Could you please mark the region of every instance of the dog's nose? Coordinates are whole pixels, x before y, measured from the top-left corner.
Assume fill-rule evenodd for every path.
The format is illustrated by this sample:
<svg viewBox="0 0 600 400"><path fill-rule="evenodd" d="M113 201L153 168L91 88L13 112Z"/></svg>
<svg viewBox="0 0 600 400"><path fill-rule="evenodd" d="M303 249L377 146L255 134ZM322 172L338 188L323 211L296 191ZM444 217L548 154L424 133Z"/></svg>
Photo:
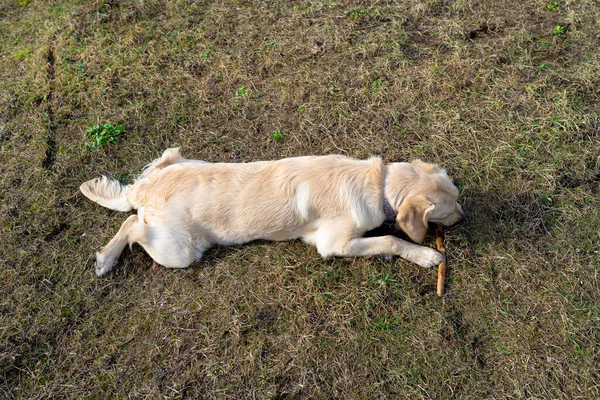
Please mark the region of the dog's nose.
<svg viewBox="0 0 600 400"><path fill-rule="evenodd" d="M460 219L456 222L459 223L465 220L467 216L467 213L463 210L461 210L461 212Z"/></svg>

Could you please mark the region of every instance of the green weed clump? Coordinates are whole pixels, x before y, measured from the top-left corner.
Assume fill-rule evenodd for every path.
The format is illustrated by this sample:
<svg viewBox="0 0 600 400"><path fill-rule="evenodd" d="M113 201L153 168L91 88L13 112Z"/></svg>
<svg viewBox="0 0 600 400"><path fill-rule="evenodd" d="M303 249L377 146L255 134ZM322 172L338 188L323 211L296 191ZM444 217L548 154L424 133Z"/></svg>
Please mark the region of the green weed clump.
<svg viewBox="0 0 600 400"><path fill-rule="evenodd" d="M379 9L376 7L372 7L368 8L360 7L360 8L352 10L350 10L346 12L346 16L350 18L351 19L358 19L362 17L375 16L379 15L380 13Z"/></svg>
<svg viewBox="0 0 600 400"><path fill-rule="evenodd" d="M274 130L272 135L272 139L277 142L279 142L283 140L285 136L285 134L279 130Z"/></svg>
<svg viewBox="0 0 600 400"><path fill-rule="evenodd" d="M557 25L553 28L552 33L555 36L561 36L565 34L567 30L566 26L558 25Z"/></svg>
<svg viewBox="0 0 600 400"><path fill-rule="evenodd" d="M87 130L87 135L91 142L87 146L93 151L99 151L99 149L108 144L114 144L118 142L118 137L124 130L124 126L120 125L114 126L108 123L101 125L94 125Z"/></svg>

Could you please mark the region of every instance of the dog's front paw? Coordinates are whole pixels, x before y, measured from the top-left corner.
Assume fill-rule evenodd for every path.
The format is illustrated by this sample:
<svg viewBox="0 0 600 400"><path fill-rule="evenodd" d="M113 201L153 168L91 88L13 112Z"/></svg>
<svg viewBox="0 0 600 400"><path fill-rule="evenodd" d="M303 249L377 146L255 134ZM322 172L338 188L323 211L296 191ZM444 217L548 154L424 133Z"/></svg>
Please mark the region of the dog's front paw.
<svg viewBox="0 0 600 400"><path fill-rule="evenodd" d="M413 261L420 266L425 268L429 268L439 264L444 260L444 256L437 251L429 248L424 247L420 249L420 254L415 257Z"/></svg>
<svg viewBox="0 0 600 400"><path fill-rule="evenodd" d="M115 267L116 261L114 258L104 256L102 253L98 252L96 254L96 273L98 277L102 276L109 272Z"/></svg>

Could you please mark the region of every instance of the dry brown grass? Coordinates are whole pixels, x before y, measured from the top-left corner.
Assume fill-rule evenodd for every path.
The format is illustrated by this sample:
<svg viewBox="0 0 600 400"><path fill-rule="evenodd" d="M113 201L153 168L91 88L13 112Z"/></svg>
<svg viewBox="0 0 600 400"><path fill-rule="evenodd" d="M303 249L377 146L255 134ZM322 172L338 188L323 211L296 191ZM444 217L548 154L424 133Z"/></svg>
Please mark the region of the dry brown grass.
<svg viewBox="0 0 600 400"><path fill-rule="evenodd" d="M599 398L600 328L599 296L600 160L598 5L591 1L558 1L558 11L548 10L546 1L439 0L363 3L340 1L288 2L117 0L84 2L10 0L0 5L0 396L10 398L89 397L148 398ZM103 279L94 276L93 253L114 235L124 216L86 201L76 190L81 182L104 173L129 180L165 148L183 144L186 156L214 161L240 162L298 155L340 153L362 158L377 153L389 162L419 157L442 164L457 180L470 219L445 235L450 267L445 301L435 296L435 273L398 260L391 265L378 258L320 260L315 250L297 241L213 249L203 261L184 271L150 270L151 260L138 246L126 253L115 272ZM105 121L127 127L120 142L94 154L86 146L86 128ZM568 28L561 36L551 34L557 24ZM275 129L283 133L283 140L274 140Z"/></svg>

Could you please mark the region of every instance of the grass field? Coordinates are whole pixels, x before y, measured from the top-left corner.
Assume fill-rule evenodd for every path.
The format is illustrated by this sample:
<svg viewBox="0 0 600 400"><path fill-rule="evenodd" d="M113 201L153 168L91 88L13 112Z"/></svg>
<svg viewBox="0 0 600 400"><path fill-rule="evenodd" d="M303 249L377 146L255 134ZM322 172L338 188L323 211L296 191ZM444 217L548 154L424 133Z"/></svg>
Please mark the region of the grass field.
<svg viewBox="0 0 600 400"><path fill-rule="evenodd" d="M509 398L600 399L600 83L600 5L594 0L520 1L464 0L386 1L272 1L100 0L4 0L0 10L0 398L75 398L370 399L375 398L456 399ZM202 261L185 270L151 269L152 261L139 246L125 252L114 272L101 279L94 274L94 252L110 240L126 216L89 202L77 191L80 183L104 173L128 182L167 147L183 146L184 156L216 162L244 162L312 154L380 155L387 162L420 159L441 164L457 182L468 220L446 234L449 273L444 300L435 295L435 273L398 259L390 263L379 258L321 259L315 249L298 241L213 248ZM95 124L124 125L117 142L94 150L85 131Z"/></svg>

